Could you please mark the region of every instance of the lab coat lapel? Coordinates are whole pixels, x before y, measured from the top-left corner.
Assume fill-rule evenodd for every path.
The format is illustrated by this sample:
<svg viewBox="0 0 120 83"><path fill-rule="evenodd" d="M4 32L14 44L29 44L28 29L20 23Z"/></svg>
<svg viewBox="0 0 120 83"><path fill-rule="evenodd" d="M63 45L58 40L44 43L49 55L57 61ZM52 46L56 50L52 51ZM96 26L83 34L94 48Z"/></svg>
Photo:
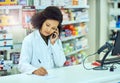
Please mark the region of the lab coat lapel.
<svg viewBox="0 0 120 83"><path fill-rule="evenodd" d="M40 34L38 29L37 31L36 36L37 40L41 43L40 44L44 45L45 48L49 48L48 47L41 35Z"/></svg>
<svg viewBox="0 0 120 83"><path fill-rule="evenodd" d="M42 63L41 64L42 66L44 62L45 64L43 65L47 68L48 68L50 67L48 66L53 64L52 58L51 60L52 56L50 56L51 54L50 41L49 39L48 44L49 45L47 45L39 33L39 31L38 31L36 32L35 33L35 37L36 39L34 40L38 42L36 44L34 41L34 49L36 49L34 53L36 56L36 58L40 59ZM47 62L46 63L46 61L47 61Z"/></svg>

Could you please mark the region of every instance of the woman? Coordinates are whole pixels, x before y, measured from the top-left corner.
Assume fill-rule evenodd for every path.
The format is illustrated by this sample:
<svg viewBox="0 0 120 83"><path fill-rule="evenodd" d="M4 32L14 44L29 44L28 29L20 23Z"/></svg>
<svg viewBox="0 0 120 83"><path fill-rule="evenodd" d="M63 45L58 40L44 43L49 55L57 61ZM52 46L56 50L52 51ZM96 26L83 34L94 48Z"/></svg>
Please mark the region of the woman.
<svg viewBox="0 0 120 83"><path fill-rule="evenodd" d="M47 70L50 69L57 67L60 67L64 65L64 63L66 60L63 50L61 41L60 41L59 37L61 29L61 25L63 18L61 11L57 7L53 6L50 6L41 12L34 15L31 20L31 23L36 30L34 31L30 34L24 38L21 50L21 54L19 62L19 66L18 67L19 71L25 73L30 74L34 74L43 76L47 74L48 74Z"/></svg>

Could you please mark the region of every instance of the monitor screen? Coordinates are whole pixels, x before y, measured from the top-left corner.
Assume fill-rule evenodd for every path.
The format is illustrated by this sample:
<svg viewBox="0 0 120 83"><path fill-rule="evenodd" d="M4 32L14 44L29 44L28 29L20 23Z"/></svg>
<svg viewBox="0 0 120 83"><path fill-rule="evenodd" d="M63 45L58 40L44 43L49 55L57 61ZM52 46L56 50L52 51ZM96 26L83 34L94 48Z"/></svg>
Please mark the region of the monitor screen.
<svg viewBox="0 0 120 83"><path fill-rule="evenodd" d="M111 54L111 55L115 56L113 55L120 55L120 31L117 31L115 40L114 45L114 47Z"/></svg>

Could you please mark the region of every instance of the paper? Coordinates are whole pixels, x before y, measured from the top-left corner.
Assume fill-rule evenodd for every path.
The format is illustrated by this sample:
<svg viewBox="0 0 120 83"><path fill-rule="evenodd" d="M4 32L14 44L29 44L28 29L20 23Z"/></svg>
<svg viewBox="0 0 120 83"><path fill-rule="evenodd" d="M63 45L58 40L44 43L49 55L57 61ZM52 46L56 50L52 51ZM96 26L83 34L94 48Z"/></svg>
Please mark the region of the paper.
<svg viewBox="0 0 120 83"><path fill-rule="evenodd" d="M34 79L34 77L40 79L40 78L45 80L52 79L57 77L54 73L50 72L48 72L48 74L44 76L42 76L31 74L30 77L31 75Z"/></svg>

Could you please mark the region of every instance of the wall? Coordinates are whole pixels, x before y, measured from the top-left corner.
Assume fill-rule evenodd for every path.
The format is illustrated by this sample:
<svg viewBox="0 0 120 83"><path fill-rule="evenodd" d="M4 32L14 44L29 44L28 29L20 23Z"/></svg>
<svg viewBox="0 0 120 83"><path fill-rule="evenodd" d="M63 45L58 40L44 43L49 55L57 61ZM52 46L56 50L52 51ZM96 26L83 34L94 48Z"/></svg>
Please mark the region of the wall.
<svg viewBox="0 0 120 83"><path fill-rule="evenodd" d="M89 27L87 28L89 29L88 33L87 37L88 35L89 50L88 48L87 53L88 55L93 53L96 52L96 42L97 44L96 39L96 0L88 0L88 3L90 7L89 10L89 16L90 20L88 24ZM95 59L94 55L93 57L89 58L89 61L93 61Z"/></svg>
<svg viewBox="0 0 120 83"><path fill-rule="evenodd" d="M100 42L99 43L101 47L104 43L108 41L108 5L107 0L100 0ZM101 55L100 58L102 57Z"/></svg>
<svg viewBox="0 0 120 83"><path fill-rule="evenodd" d="M95 53L108 39L108 14L107 16L108 12L108 7L107 0L88 0L88 4L90 5L89 14L90 21L89 24L89 31L88 36L89 44L89 48L87 52L89 54L87 55ZM97 55L92 56L89 60L90 61L92 61L99 58L99 56ZM100 57L102 57L101 54Z"/></svg>

